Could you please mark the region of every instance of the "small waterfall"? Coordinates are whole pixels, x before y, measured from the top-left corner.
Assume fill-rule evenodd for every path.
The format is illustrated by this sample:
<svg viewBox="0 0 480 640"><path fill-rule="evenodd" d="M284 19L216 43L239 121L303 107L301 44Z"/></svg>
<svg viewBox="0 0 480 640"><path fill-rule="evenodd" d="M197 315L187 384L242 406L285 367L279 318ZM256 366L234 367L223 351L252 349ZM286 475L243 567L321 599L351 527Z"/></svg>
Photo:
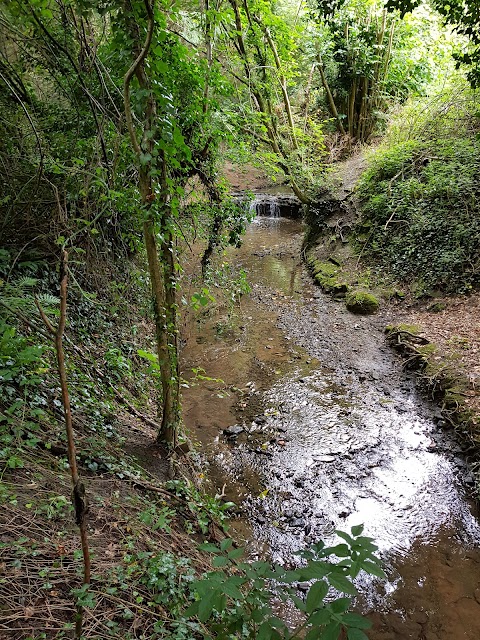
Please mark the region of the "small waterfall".
<svg viewBox="0 0 480 640"><path fill-rule="evenodd" d="M268 203L269 211L269 217L277 218L280 217L280 207L277 201L273 200Z"/></svg>
<svg viewBox="0 0 480 640"><path fill-rule="evenodd" d="M275 195L260 193L255 193L253 199L247 199L246 195L240 192L234 195L244 202L246 207L251 215L257 217L278 218L282 217L295 218L301 217L302 213L302 206L299 200L294 196L288 196L281 194Z"/></svg>

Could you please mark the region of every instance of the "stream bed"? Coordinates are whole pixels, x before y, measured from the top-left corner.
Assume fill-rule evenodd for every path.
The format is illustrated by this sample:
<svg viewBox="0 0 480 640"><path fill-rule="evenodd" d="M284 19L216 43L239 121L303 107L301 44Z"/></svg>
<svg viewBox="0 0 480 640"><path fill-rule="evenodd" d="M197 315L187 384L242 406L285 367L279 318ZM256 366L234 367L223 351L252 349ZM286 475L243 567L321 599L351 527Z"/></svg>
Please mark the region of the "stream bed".
<svg viewBox="0 0 480 640"><path fill-rule="evenodd" d="M469 476L461 449L451 432L444 431L440 411L417 393L413 377L404 371L400 360L385 344L383 334L386 318L354 316L315 287L301 262L302 223L288 219L258 217L249 227L242 247L228 255L231 262L246 271L252 290L242 298L240 307L205 316L191 327L184 353L184 372L201 365L211 380L185 390L184 415L194 437L202 443L217 490L241 506L242 515L232 523L236 536L243 539L252 556L263 555L288 564L294 551L318 540L334 541L334 529L346 530L360 523L377 544L389 580L360 580L360 607L372 618L371 640L472 640L480 638L480 526L460 480Z"/></svg>

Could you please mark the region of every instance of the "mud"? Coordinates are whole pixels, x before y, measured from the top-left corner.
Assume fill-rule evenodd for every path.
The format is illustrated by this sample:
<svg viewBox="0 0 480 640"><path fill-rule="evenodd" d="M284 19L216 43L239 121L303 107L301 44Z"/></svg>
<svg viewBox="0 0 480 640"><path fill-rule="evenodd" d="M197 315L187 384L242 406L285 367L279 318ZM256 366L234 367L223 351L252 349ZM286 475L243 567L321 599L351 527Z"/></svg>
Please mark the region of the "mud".
<svg viewBox="0 0 480 640"><path fill-rule="evenodd" d="M185 420L205 451L216 486L242 507L243 516L235 522L236 536L243 536L253 555L268 554L280 561L290 562L294 551L313 541L334 539L334 529L345 529L362 522L379 547L389 581L361 580L359 606L372 615L371 640L419 639L428 640L472 640L480 637L480 528L460 479L468 477L462 450L453 435L439 429L440 413L417 393L413 380L403 372L399 359L384 345L382 317L357 317L318 291L312 284L300 261L302 224L288 219L257 219L248 230L243 247L231 253L230 260L247 271L252 290L234 313L204 317L192 330L184 353L184 371L201 364L210 380L185 390ZM227 437L222 431L235 424L243 430Z"/></svg>

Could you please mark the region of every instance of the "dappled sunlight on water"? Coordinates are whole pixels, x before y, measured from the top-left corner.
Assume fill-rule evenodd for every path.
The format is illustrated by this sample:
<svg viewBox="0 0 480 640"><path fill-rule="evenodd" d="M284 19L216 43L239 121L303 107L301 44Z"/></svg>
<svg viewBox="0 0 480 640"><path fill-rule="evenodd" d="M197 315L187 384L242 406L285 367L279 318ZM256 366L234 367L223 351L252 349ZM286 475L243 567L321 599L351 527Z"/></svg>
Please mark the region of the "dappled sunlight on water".
<svg viewBox="0 0 480 640"><path fill-rule="evenodd" d="M480 606L473 597L478 579L480 528L458 478L466 467L453 435L442 433L437 426L438 412L416 392L413 380L402 371L399 361L383 344L381 320L354 316L313 287L299 260L302 224L280 219L259 219L251 225L242 248L232 255L232 260L247 271L253 290L243 302L237 325L244 327L240 344L238 330L229 341L212 340L204 330L207 358L214 374L242 389L240 394L222 406L201 390L191 393L203 394L189 420L203 426L196 433L208 451L212 474L219 486L225 483L228 497L242 503L246 520L238 520L237 532L247 538L251 555L269 555L278 562L295 563L294 551L320 539L333 541L336 529L348 530L351 526L365 523L365 533L375 539L387 568L388 582L360 579L364 607L385 612L370 636L376 640L399 638L451 640L480 638ZM459 598L470 598L478 607L478 617L459 624L440 576L456 581L455 592ZM428 620L408 622L413 599L423 611L429 610ZM228 440L221 430L235 424L242 430ZM450 571L451 557L461 559L461 571ZM199 409L215 417L213 429ZM395 626L399 619L408 625L403 631Z"/></svg>

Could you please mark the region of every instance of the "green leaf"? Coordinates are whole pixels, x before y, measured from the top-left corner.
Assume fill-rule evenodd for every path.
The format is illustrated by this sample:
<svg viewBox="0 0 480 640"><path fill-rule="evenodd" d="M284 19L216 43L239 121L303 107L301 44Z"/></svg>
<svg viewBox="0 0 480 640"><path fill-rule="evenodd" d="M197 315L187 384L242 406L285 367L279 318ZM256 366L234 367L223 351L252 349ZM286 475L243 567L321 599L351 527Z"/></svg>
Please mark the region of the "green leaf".
<svg viewBox="0 0 480 640"><path fill-rule="evenodd" d="M235 600L242 600L243 596L242 592L238 589L238 587L228 581L226 581L223 585L223 590L225 594L229 596Z"/></svg>
<svg viewBox="0 0 480 640"><path fill-rule="evenodd" d="M333 573L328 576L329 583L340 592L347 593L353 595L357 594L357 590L347 577L343 575Z"/></svg>
<svg viewBox="0 0 480 640"><path fill-rule="evenodd" d="M270 625L268 621L264 621L260 626L257 632L256 636L256 640L270 640L274 639L276 640L281 638L280 634Z"/></svg>
<svg viewBox="0 0 480 640"><path fill-rule="evenodd" d="M328 547L322 550L322 554L325 554L325 556L331 555L335 555L338 557L350 557L350 551L349 547L345 544L340 544L333 547Z"/></svg>
<svg viewBox="0 0 480 640"><path fill-rule="evenodd" d="M228 558L234 560L232 559L237 559L243 556L244 554L244 549L242 548L236 548L238 549L234 549L228 553Z"/></svg>
<svg viewBox="0 0 480 640"><path fill-rule="evenodd" d="M366 560L362 562L361 561L361 566L368 574L376 576L381 578L385 578L386 576L384 572L379 565L374 562L366 561Z"/></svg>
<svg viewBox="0 0 480 640"><path fill-rule="evenodd" d="M314 579L320 579L324 577L328 574L331 569L331 565L325 562L311 562L307 567L298 569L295 573L298 577L295 579L304 581Z"/></svg>
<svg viewBox="0 0 480 640"><path fill-rule="evenodd" d="M340 632L341 627L338 622L331 622L326 628L319 636L320 640L337 640Z"/></svg>
<svg viewBox="0 0 480 640"><path fill-rule="evenodd" d="M291 599L295 605L299 610L304 612L306 609L304 601L296 595L293 594L289 597L291 597Z"/></svg>
<svg viewBox="0 0 480 640"><path fill-rule="evenodd" d="M351 526L351 532L354 537L361 535L364 529L364 525L362 524L362 525Z"/></svg>
<svg viewBox="0 0 480 640"><path fill-rule="evenodd" d="M351 598L339 598L331 603L330 607L333 612L337 614L346 612L351 605L352 601Z"/></svg>
<svg viewBox="0 0 480 640"><path fill-rule="evenodd" d="M224 551L228 549L233 545L233 541L229 538L226 538L220 542L220 548L223 552Z"/></svg>
<svg viewBox="0 0 480 640"><path fill-rule="evenodd" d="M226 566L230 563L229 559L223 556L215 556L213 559L212 563L213 567L217 568Z"/></svg>
<svg viewBox="0 0 480 640"><path fill-rule="evenodd" d="M349 628L347 632L347 636L348 640L368 640L368 638L360 629L356 628Z"/></svg>
<svg viewBox="0 0 480 640"><path fill-rule="evenodd" d="M310 587L306 600L305 605L307 613L310 613L321 606L325 597L327 594L329 589L329 585L323 580L319 580Z"/></svg>
<svg viewBox="0 0 480 640"><path fill-rule="evenodd" d="M345 625L351 627L362 629L367 629L371 627L371 621L364 617L358 614L349 612L344 615L342 620Z"/></svg>
<svg viewBox="0 0 480 640"><path fill-rule="evenodd" d="M354 541L350 535L342 531L336 530L335 533L351 545Z"/></svg>
<svg viewBox="0 0 480 640"><path fill-rule="evenodd" d="M209 618L214 608L215 604L218 600L221 593L217 590L212 590L203 595L202 599L198 602L198 619L202 622L206 622Z"/></svg>
<svg viewBox="0 0 480 640"><path fill-rule="evenodd" d="M314 612L309 619L309 623L316 626L320 626L326 624L331 620L332 614L330 610L326 608L323 608L318 611Z"/></svg>

